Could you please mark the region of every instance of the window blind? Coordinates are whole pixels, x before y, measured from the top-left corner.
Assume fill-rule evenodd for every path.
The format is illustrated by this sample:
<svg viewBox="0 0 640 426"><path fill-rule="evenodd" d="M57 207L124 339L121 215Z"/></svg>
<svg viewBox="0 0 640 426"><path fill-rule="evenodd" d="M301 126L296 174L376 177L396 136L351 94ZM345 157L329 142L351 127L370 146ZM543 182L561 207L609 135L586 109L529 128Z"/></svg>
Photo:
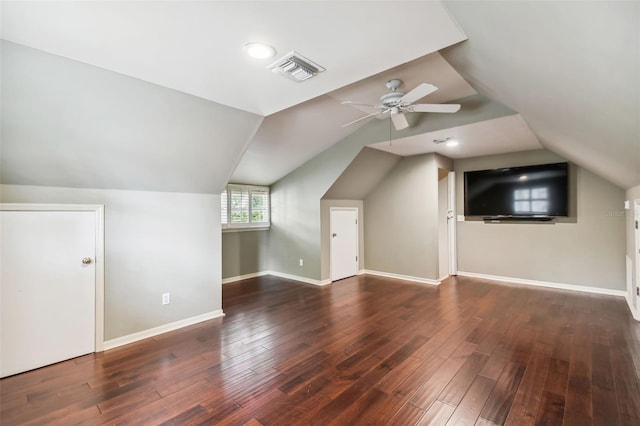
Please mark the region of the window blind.
<svg viewBox="0 0 640 426"><path fill-rule="evenodd" d="M223 192L221 198L221 216L223 228L239 228L266 227L270 225L270 210L269 187L229 184Z"/></svg>

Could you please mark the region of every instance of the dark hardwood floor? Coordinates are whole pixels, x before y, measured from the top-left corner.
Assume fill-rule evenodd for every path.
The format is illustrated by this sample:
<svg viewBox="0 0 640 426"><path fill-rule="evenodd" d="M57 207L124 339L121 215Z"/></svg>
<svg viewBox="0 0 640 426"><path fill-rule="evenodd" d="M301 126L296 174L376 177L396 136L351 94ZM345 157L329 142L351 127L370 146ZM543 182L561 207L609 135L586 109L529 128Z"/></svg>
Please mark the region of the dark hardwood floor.
<svg viewBox="0 0 640 426"><path fill-rule="evenodd" d="M107 424L352 425L356 424L511 425L640 425L640 325L632 319L622 298L494 283L462 277L449 279L438 287L362 275L321 288L272 277L263 277L223 286L224 317L102 353L89 355L1 380L1 426L21 424Z"/></svg>

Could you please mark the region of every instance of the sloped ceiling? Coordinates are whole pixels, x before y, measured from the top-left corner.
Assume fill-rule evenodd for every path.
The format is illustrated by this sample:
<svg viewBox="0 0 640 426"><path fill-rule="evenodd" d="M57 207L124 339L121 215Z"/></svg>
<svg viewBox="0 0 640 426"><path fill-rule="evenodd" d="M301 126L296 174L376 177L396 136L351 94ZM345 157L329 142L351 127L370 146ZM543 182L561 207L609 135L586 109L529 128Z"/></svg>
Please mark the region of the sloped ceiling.
<svg viewBox="0 0 640 426"><path fill-rule="evenodd" d="M1 45L2 102L2 116L0 169L2 182L8 184L204 193L219 193L227 182L231 172L262 121L261 116L238 110L82 63L4 41Z"/></svg>
<svg viewBox="0 0 640 426"><path fill-rule="evenodd" d="M14 68L14 85L3 77L3 86L11 87L3 101L2 182L66 186L199 192L217 192L228 181L269 185L358 128L341 128L342 123L356 119L362 112L339 105L338 99L323 95L464 40L465 35L449 16L441 1L324 2L240 1L163 2L105 1L77 2L50 1L36 2L2 1L1 6L1 36L16 47L55 55L72 70L87 69L84 79L71 80L61 68L50 74L49 68L23 66L25 76L6 55L7 70ZM305 83L297 84L264 69L272 60L253 61L244 55L243 44L257 40L272 44L281 56L294 49L328 69ZM150 95L149 87L185 94L160 96ZM390 19L403 22L403 31L387 31ZM28 92L29 107L23 107L21 90ZM260 116L267 116L262 127L255 133ZM180 102L192 104L186 109Z"/></svg>
<svg viewBox="0 0 640 426"><path fill-rule="evenodd" d="M378 133L371 143L414 136L410 131L389 137L387 126L375 119L345 128L340 126L365 112L339 103L344 99L374 103L387 78L403 78L406 90L425 80L441 88L424 101L449 102L476 92L508 107L521 120L484 123L485 134L501 134L500 142L485 138L480 146L490 152L519 150L522 146L508 141L513 129L529 144L537 143L626 188L640 184L640 35L640 2L581 2L426 1L326 2L154 2L22 2L2 1L1 34L4 39L87 64L154 87L162 86L192 96L193 110L164 108L152 98L137 101L123 109L140 114L148 109L147 118L155 123L179 123L176 127L145 126L120 111L112 94L106 93L104 104L113 106L112 129L105 131L107 120L89 132L90 121L69 120L64 99L83 81L76 81L67 92L55 90L56 80L48 81L45 92L63 107L48 118L50 130L65 130L52 140L51 133L22 127L23 134L7 125L30 117L14 117L3 101L2 179L26 184L37 175L50 184L71 183L75 186L134 187L186 191L217 191L221 180L269 185L353 132ZM279 55L295 49L326 67L327 71L301 85L265 71L266 61L252 62L243 55L242 44L256 39L275 45ZM99 97L79 94L69 98L97 104L86 112L105 116ZM191 119L199 120L213 113L216 119L199 121L199 143L179 135L192 135ZM431 114L414 114L408 122L424 130ZM131 143L133 133L146 142ZM267 116L256 132L260 116ZM37 106L41 114L49 104ZM402 32L394 29L402 21Z"/></svg>
<svg viewBox="0 0 640 426"><path fill-rule="evenodd" d="M390 172L401 159L400 156L365 147L353 160L340 176L324 195L322 199L363 200L368 193Z"/></svg>
<svg viewBox="0 0 640 426"><path fill-rule="evenodd" d="M408 91L425 81L433 84L440 89L424 99L428 102L441 103L477 94L475 90L436 52L393 68L288 109L266 117L254 140L249 146L232 177L232 182L261 184L268 185L280 179L300 165L360 128L368 124L366 120L346 127L342 125L368 114L372 111L361 107L341 104L342 101L352 100L363 103L376 104L380 96L388 91L384 83L393 78L400 78L403 82L401 89Z"/></svg>
<svg viewBox="0 0 640 426"><path fill-rule="evenodd" d="M389 1L371 2L343 1L319 2L297 1L2 1L2 35L4 39L101 67L236 108L266 116L463 40L465 36L449 17L441 2ZM294 50L328 69L317 77L299 85L266 70L266 65ZM276 58L253 61L244 54L243 46L252 40L271 44L277 51ZM391 19L402 23L402 31L386 31Z"/></svg>
<svg viewBox="0 0 640 426"><path fill-rule="evenodd" d="M441 53L464 78L481 93L519 112L536 135L544 147L598 174L619 186L627 188L640 184L640 2L597 2L575 1L552 2L460 1L446 1L447 8L469 37L468 41L445 50Z"/></svg>

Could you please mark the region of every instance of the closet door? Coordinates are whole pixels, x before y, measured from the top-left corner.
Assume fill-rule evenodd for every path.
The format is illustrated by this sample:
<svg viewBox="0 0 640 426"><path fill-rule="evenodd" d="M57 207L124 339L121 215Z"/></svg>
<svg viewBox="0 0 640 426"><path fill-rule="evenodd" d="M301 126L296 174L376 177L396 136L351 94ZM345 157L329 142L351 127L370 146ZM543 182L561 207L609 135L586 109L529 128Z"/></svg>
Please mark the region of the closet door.
<svg viewBox="0 0 640 426"><path fill-rule="evenodd" d="M0 341L0 378L68 359L95 351L96 241L96 214L90 211L0 211Z"/></svg>

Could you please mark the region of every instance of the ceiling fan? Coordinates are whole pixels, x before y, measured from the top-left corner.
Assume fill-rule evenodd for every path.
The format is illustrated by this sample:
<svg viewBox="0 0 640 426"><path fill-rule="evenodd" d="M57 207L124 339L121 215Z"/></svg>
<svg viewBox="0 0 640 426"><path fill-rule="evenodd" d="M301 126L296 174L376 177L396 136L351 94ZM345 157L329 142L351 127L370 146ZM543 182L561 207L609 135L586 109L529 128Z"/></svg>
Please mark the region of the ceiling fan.
<svg viewBox="0 0 640 426"><path fill-rule="evenodd" d="M377 109L378 111L345 124L341 127L344 127L369 118L375 116L389 113L396 130L406 129L409 125L405 116L404 112L423 112L446 113L456 113L460 108L460 104L412 104L416 101L437 90L436 86L426 83L422 83L406 94L398 90L402 83L400 79L393 79L386 82L386 87L391 91L380 97L379 104L365 104L348 101L341 102L347 104L368 107Z"/></svg>

